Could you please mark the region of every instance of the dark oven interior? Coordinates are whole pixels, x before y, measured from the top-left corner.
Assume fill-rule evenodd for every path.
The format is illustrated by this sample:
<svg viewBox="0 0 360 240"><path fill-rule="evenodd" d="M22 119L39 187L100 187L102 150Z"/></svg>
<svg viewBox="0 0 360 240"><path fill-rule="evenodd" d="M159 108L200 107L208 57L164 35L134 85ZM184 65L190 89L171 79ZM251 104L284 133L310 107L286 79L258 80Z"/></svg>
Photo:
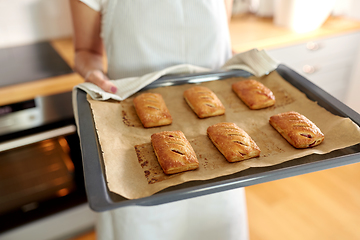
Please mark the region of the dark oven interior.
<svg viewBox="0 0 360 240"><path fill-rule="evenodd" d="M74 121L71 100L71 92L44 97L28 101L4 106L0 106L0 223L0 233L24 224L50 215L83 203L87 201L84 184L80 145Z"/></svg>

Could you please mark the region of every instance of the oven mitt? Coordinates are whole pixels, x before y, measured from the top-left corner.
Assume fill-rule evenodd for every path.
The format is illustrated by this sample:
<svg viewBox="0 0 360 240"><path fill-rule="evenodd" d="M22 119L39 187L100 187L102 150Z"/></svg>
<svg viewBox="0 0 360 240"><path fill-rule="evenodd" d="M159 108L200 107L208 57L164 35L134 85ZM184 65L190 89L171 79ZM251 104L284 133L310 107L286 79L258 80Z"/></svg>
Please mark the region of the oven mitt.
<svg viewBox="0 0 360 240"><path fill-rule="evenodd" d="M256 76L256 77L260 77L268 74L277 68L279 63L270 57L264 50L260 51L256 49L253 49L246 52L240 53L235 55L224 64L220 69L226 70L230 70L239 69L244 70Z"/></svg>
<svg viewBox="0 0 360 240"><path fill-rule="evenodd" d="M118 90L116 94L106 92L94 84L87 82L82 83L74 87L81 89L88 93L93 100L105 100L112 99L122 101L140 90L162 76L170 74L186 74L206 72L211 71L211 69L204 68L187 64L182 64L169 67L159 71L150 73L139 77L134 77L115 80L109 80L114 83ZM260 51L256 49L252 49L252 50L234 55L234 56L223 65L221 69L224 70L239 69L244 70L258 77L266 75L277 68L278 63L271 58L264 50Z"/></svg>
<svg viewBox="0 0 360 240"><path fill-rule="evenodd" d="M121 101L132 95L154 81L165 75L172 74L186 74L197 73L209 71L209 69L187 64L182 64L169 67L159 71L150 73L139 77L134 77L126 78L115 80L109 80L114 83L118 90L116 94L106 92L96 85L89 82L84 82L74 87L79 88L83 90L89 94L93 100L105 100L112 99L116 100Z"/></svg>

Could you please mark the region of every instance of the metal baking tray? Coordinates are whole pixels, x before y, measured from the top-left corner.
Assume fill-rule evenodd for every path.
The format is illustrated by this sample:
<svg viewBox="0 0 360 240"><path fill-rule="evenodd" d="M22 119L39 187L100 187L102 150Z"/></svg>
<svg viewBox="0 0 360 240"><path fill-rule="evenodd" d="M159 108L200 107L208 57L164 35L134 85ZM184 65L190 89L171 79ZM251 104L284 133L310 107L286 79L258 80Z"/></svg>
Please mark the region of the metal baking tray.
<svg viewBox="0 0 360 240"><path fill-rule="evenodd" d="M208 180L186 182L182 184L170 187L159 192L151 196L138 199L130 200L123 197L108 190L105 177L103 161L94 124L91 110L89 104L86 99L86 93L81 90L77 90L76 94L77 100L78 118L79 122L78 131L80 137L84 169L84 175L86 188L89 204L92 210L97 211L103 211L131 205L151 206L180 200L252 185L322 170L349 164L355 163L360 161L360 144L321 155L314 154L284 162L277 165L266 167L252 168L233 174ZM348 117L358 125L360 126L360 115L332 96L311 82L284 65L280 65L276 70L283 78L305 94L310 99L318 102L318 104L334 114L344 117ZM230 71L226 71L186 75L165 76L146 87L146 89L164 86L218 80L236 76L248 77L250 74L241 70L234 70Z"/></svg>

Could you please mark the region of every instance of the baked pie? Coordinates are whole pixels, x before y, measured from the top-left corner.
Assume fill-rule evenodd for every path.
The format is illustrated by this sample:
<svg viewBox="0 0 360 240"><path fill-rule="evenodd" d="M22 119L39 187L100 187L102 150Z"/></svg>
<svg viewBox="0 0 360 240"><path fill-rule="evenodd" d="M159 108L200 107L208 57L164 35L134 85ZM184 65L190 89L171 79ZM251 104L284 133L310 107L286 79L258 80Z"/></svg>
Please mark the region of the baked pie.
<svg viewBox="0 0 360 240"><path fill-rule="evenodd" d="M197 169L199 165L195 152L183 133L180 131L163 131L165 132L156 133L151 136L151 140L154 151L157 157L159 163L163 170L167 174L173 174L186 171Z"/></svg>
<svg viewBox="0 0 360 240"><path fill-rule="evenodd" d="M318 127L312 122L304 116L297 112L291 111L289 112L281 113L270 117L269 122L290 144L296 148L304 148L313 147L318 145L324 141L324 135Z"/></svg>
<svg viewBox="0 0 360 240"><path fill-rule="evenodd" d="M213 143L224 156L228 162L236 162L256 157L260 155L261 150L246 132L235 124L231 123L223 122L211 126L207 128L207 133L209 137Z"/></svg>
<svg viewBox="0 0 360 240"><path fill-rule="evenodd" d="M205 87L201 86L195 86L186 90L183 95L186 101L191 108L197 115L199 118L203 118L215 116L222 115L225 113L225 108L222 104L221 102L215 94L209 89Z"/></svg>
<svg viewBox="0 0 360 240"><path fill-rule="evenodd" d="M275 97L271 90L266 87L261 83L255 80L250 79L252 80L245 80L237 82L231 85L233 90L244 103L251 109L260 109L269 107L275 104Z"/></svg>
<svg viewBox="0 0 360 240"><path fill-rule="evenodd" d="M172 123L172 118L161 95L156 93L144 93L132 99L135 106L136 112L142 123L145 128L161 126L168 125Z"/></svg>

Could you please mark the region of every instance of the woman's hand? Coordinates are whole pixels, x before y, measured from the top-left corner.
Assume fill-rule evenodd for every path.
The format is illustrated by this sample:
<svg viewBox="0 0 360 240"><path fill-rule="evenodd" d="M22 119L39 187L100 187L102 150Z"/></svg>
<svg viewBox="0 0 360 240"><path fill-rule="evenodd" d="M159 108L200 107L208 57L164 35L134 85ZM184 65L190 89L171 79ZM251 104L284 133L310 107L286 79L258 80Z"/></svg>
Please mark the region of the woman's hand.
<svg viewBox="0 0 360 240"><path fill-rule="evenodd" d="M117 87L111 82L103 71L103 56L100 54L91 52L87 50L79 50L75 52L75 71L79 73L83 77L86 82L90 82L96 85L102 89L107 92L113 93L117 93Z"/></svg>
<svg viewBox="0 0 360 240"><path fill-rule="evenodd" d="M115 93L117 92L117 88L113 83L109 81L108 77L100 70L91 70L90 72L89 70L85 76L85 81L93 83L98 86L106 92Z"/></svg>

